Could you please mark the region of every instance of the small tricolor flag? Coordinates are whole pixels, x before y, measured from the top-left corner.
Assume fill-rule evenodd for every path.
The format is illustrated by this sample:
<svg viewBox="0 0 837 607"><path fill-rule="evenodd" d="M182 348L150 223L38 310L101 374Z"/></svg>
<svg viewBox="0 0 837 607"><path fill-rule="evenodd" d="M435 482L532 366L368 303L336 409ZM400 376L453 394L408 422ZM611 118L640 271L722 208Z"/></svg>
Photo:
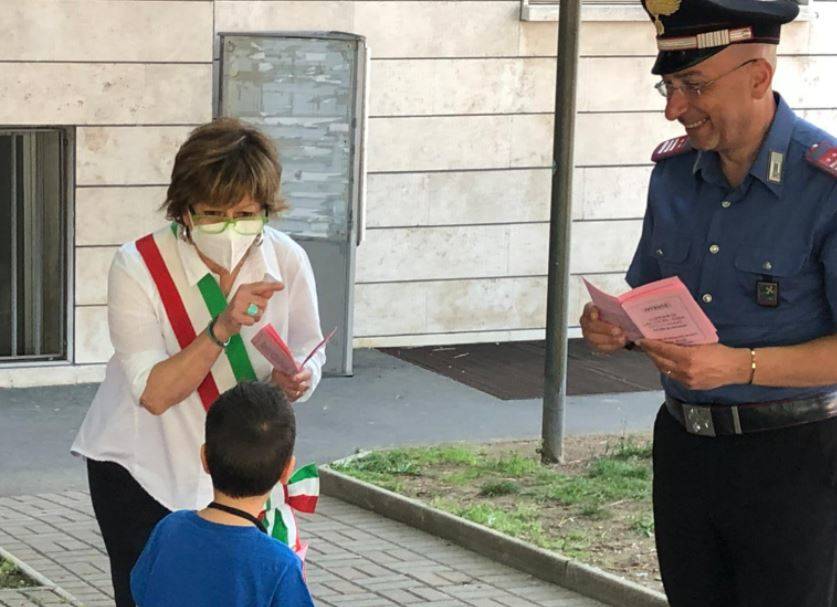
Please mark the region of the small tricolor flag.
<svg viewBox="0 0 837 607"><path fill-rule="evenodd" d="M304 513L314 513L319 495L319 480L317 466L313 463L300 468L291 476L287 485L277 485L270 494L265 506L264 520L266 529L271 536L289 545L300 558L304 561L307 548L307 543L300 541L294 510Z"/></svg>

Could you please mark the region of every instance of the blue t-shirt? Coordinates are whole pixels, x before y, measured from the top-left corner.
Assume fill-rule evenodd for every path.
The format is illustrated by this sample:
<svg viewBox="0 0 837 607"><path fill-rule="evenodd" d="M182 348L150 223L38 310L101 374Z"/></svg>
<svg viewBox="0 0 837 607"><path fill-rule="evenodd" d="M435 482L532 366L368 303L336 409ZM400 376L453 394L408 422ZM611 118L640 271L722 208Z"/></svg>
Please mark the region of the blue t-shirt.
<svg viewBox="0 0 837 607"><path fill-rule="evenodd" d="M303 577L301 561L287 545L265 534L254 526L236 526L219 524L202 519L196 512L183 510L171 513L157 524L131 573L131 590L138 607L188 606L193 607L223 606L228 607L314 607Z"/></svg>

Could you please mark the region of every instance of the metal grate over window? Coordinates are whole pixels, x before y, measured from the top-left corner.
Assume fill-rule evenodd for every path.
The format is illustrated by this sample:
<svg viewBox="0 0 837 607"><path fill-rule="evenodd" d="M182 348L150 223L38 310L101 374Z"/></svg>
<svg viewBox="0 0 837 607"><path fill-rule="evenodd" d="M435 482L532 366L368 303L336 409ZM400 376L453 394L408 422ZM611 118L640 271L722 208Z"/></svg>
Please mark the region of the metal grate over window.
<svg viewBox="0 0 837 607"><path fill-rule="evenodd" d="M66 359L67 347L67 213L65 179L65 132L60 129L0 129L0 362Z"/></svg>

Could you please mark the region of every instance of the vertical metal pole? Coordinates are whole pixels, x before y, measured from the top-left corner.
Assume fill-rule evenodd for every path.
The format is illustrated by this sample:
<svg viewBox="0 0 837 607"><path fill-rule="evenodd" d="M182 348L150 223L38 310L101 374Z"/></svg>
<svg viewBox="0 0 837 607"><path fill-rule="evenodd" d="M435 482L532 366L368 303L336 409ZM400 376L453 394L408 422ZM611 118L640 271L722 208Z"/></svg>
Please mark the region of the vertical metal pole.
<svg viewBox="0 0 837 607"><path fill-rule="evenodd" d="M574 164L573 155L576 102L576 91L581 0L560 0L553 152L553 169L548 271L545 382L543 405L542 444L541 458L545 464L563 461L563 427L566 390L567 350L567 299L569 276L572 186Z"/></svg>
<svg viewBox="0 0 837 607"><path fill-rule="evenodd" d="M11 187L10 228L11 296L11 357L23 354L19 351L18 340L18 328L19 324L18 313L19 309L18 302L18 270L18 204L18 187L17 176L18 170L17 155L20 139L19 135L11 134L11 161L10 171L11 177L10 181Z"/></svg>

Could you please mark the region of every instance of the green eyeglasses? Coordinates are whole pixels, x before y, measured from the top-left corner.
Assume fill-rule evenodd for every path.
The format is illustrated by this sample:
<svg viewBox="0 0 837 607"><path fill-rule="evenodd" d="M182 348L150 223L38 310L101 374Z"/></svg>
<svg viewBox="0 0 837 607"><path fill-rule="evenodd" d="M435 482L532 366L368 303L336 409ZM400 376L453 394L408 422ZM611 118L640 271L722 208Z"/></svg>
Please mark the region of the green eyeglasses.
<svg viewBox="0 0 837 607"><path fill-rule="evenodd" d="M261 233L265 224L267 223L267 216L263 213L253 213L234 218L225 217L225 216L193 214L190 209L189 213L192 220L192 225L201 232L209 234L220 234L230 226L234 231L242 235L257 235Z"/></svg>

